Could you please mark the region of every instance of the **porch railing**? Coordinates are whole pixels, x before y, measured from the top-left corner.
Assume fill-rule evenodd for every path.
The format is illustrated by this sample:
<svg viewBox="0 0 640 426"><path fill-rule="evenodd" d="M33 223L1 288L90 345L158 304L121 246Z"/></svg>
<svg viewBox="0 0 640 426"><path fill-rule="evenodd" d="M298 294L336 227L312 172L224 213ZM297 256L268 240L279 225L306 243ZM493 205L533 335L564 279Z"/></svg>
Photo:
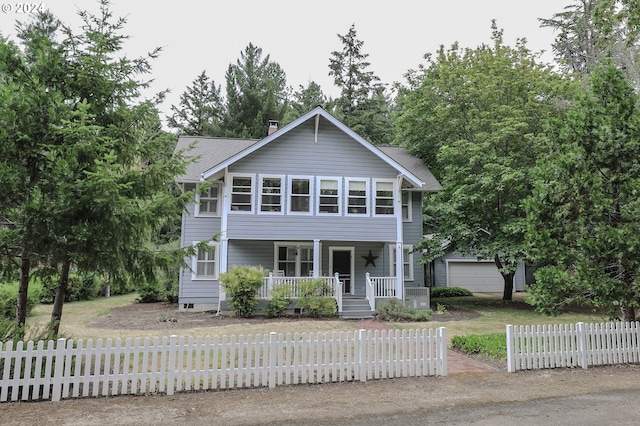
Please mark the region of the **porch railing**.
<svg viewBox="0 0 640 426"><path fill-rule="evenodd" d="M298 298L302 296L302 284L314 280L324 280L327 286L328 290L324 296L328 297L332 297L336 300L338 307L338 312L342 313L342 289L343 283L339 278L337 273L331 277L288 277L274 276L272 272L268 276L263 278L263 284L258 291L258 297L264 299L270 299L273 289L284 285L290 288L290 298Z"/></svg>
<svg viewBox="0 0 640 426"><path fill-rule="evenodd" d="M397 281L396 277L371 277L369 273L366 273L366 295L372 310L375 309L375 298L396 298L396 289Z"/></svg>

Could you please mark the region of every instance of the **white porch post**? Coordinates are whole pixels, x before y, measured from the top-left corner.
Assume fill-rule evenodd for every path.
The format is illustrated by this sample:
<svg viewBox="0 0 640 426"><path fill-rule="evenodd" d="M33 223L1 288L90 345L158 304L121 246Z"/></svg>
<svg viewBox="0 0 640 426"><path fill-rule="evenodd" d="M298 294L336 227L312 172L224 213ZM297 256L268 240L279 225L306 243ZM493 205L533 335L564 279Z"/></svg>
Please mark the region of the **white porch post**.
<svg viewBox="0 0 640 426"><path fill-rule="evenodd" d="M219 268L219 273L227 272L228 245L228 240L225 235L221 238L220 245ZM226 300L226 293L224 290L223 286L219 284L219 300L222 301Z"/></svg>
<svg viewBox="0 0 640 426"><path fill-rule="evenodd" d="M320 240L318 239L314 239L313 242L313 277L317 279L320 275L321 264L320 263L321 255L321 251Z"/></svg>
<svg viewBox="0 0 640 426"><path fill-rule="evenodd" d="M220 249L219 263L218 272L221 273L227 272L228 268L228 240L226 232L228 221L229 198L227 185L229 181L227 174L228 170L225 170L225 184L223 190L223 194L221 210L221 226ZM226 300L226 293L223 288L223 286L219 284L219 301L222 301Z"/></svg>
<svg viewBox="0 0 640 426"><path fill-rule="evenodd" d="M402 186L403 174L399 174L396 181L395 202L395 207L394 211L396 216L397 233L395 246L396 250L395 263L396 261L396 269L395 273L396 277L396 298L404 301L404 274L403 251L403 227L402 204Z"/></svg>

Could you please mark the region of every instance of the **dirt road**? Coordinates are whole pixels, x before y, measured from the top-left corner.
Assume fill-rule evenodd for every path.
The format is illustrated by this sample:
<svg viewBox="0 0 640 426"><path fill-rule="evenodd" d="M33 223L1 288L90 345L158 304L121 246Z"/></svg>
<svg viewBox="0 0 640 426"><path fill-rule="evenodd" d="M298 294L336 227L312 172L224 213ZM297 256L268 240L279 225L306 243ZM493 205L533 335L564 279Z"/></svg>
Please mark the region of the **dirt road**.
<svg viewBox="0 0 640 426"><path fill-rule="evenodd" d="M575 395L580 404L587 404L587 395L607 393L634 392L640 394L640 365L624 365L583 369L560 369L507 373L503 371L454 373L446 377L428 377L370 381L365 383L344 383L290 386L273 389L253 389L180 394L172 396L157 395L66 400L59 402L13 403L0 404L0 423L4 425L253 425L330 425L375 424L376 419L388 424L446 424L447 417L455 424L483 424L487 412L494 412L491 407L502 407L501 413L508 416L510 407L525 407ZM610 404L609 409L618 412L622 409L618 404ZM552 422L548 417L544 422L548 424L568 424ZM413 420L406 422L404 415Z"/></svg>

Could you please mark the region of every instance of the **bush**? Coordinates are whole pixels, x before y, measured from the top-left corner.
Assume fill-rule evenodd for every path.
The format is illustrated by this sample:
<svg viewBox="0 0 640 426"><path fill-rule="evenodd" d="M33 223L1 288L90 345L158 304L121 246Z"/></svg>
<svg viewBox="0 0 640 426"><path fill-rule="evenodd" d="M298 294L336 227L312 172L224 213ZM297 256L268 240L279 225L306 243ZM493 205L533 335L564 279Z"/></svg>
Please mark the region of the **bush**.
<svg viewBox="0 0 640 426"><path fill-rule="evenodd" d="M491 334L473 335L467 335L453 336L451 342L452 348L459 350L467 354L479 354L487 356L495 360L499 360L506 359L507 355L506 348L506 333L489 333Z"/></svg>
<svg viewBox="0 0 640 426"><path fill-rule="evenodd" d="M0 318L5 318L15 320L16 314L17 300L19 284L17 283L5 284L0 285ZM39 302L42 289L41 285L31 282L27 296L27 315L29 315L32 310Z"/></svg>
<svg viewBox="0 0 640 426"><path fill-rule="evenodd" d="M87 274L70 274L68 284L67 290L64 302L70 302L88 300L92 300L98 297L101 289L105 285L102 283L105 279L101 279L95 274L89 273ZM59 278L56 274L49 276L43 277L39 280L42 284L42 291L40 298L40 303L53 303L54 301Z"/></svg>
<svg viewBox="0 0 640 426"><path fill-rule="evenodd" d="M251 317L257 306L257 291L261 286L263 282L263 278L267 272L263 267L257 266L243 266L241 267L235 266L225 273L220 274L219 280L227 294L229 299L229 303L237 316L244 317Z"/></svg>
<svg viewBox="0 0 640 426"><path fill-rule="evenodd" d="M313 279L300 283L300 290L301 294L298 300L298 305L303 315L316 318L323 317L333 317L337 315L337 305L335 299L326 295L331 294L331 289L324 279Z"/></svg>
<svg viewBox="0 0 640 426"><path fill-rule="evenodd" d="M271 318L284 316L285 312L291 301L291 291L290 286L283 284L274 286L271 292L271 299L265 308L265 315Z"/></svg>
<svg viewBox="0 0 640 426"><path fill-rule="evenodd" d="M432 298L460 297L465 296L473 296L472 292L464 288L458 287L432 287L430 290L430 294Z"/></svg>
<svg viewBox="0 0 640 426"><path fill-rule="evenodd" d="M401 300L394 298L378 301L377 309L379 318L384 321L401 321L405 320L418 321L429 321L432 312L428 310L417 310L407 306Z"/></svg>

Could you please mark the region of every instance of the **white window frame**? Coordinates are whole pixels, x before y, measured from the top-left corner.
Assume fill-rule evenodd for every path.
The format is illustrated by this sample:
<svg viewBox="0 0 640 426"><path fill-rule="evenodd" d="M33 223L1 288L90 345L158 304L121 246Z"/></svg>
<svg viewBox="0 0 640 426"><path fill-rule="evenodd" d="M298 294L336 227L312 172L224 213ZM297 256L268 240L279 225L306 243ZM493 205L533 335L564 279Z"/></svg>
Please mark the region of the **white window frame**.
<svg viewBox="0 0 640 426"><path fill-rule="evenodd" d="M345 215L352 216L362 217L366 217L371 216L370 189L370 179L366 178L346 178L345 189ZM351 197L350 194L350 186L351 182L359 182L365 184L365 193L364 197L354 197L352 198L364 199L365 203L365 213L350 212L350 205L349 201Z"/></svg>
<svg viewBox="0 0 640 426"><path fill-rule="evenodd" d="M403 272L405 269L404 265L408 265L408 276L404 276L404 281L415 281L414 268L413 245L409 245L405 244L403 247ZM395 245L390 245L390 263L391 267L390 274L392 276L396 276L396 249Z"/></svg>
<svg viewBox="0 0 640 426"><path fill-rule="evenodd" d="M401 202L401 206L402 216L403 222L412 222L412 203L413 193L410 191L403 190L402 192L401 190L401 197L407 196L407 203L405 204L403 199ZM407 217L404 216L405 206L406 206L407 213Z"/></svg>
<svg viewBox="0 0 640 426"><path fill-rule="evenodd" d="M216 199L216 212L211 212L203 211L200 209L202 194L200 188L200 184L196 185L195 196L195 216L217 217L220 216L220 212L222 195L222 187L221 183L217 182L212 182L209 187L217 187L218 191L218 196ZM211 199L210 197L206 199Z"/></svg>
<svg viewBox="0 0 640 426"><path fill-rule="evenodd" d="M306 262L311 264L310 272L313 272L314 248L314 244L309 242L279 241L275 241L274 244L274 266L273 270L275 271L279 270L279 249L282 247L296 248L295 268L295 275L293 276L299 277L301 273L301 265L302 263L300 253L300 249L311 249L311 260Z"/></svg>
<svg viewBox="0 0 640 426"><path fill-rule="evenodd" d="M229 204L228 208L230 213L237 214L253 214L255 209L255 202L256 192L255 188L256 176L251 174L231 173L228 176L228 183L227 188ZM247 178L251 179L250 190L250 210L233 210L233 197L234 193L233 188L234 187L233 182L234 178ZM245 193L236 193L239 194L247 194Z"/></svg>
<svg viewBox="0 0 640 426"><path fill-rule="evenodd" d="M313 215L314 209L314 180L313 176L297 176L293 175L289 177L288 175L286 197L287 195L287 214L296 215ZM292 211L291 209L293 204L291 201L293 196L293 180L309 180L309 210L301 212L302 211Z"/></svg>
<svg viewBox="0 0 640 426"><path fill-rule="evenodd" d="M286 180L284 175L258 175L258 214L277 215L284 215L284 198L287 197L286 184ZM280 179L280 198L279 211L263 211L263 196L268 194L263 193L264 186L264 179Z"/></svg>
<svg viewBox="0 0 640 426"><path fill-rule="evenodd" d="M372 207L372 212L373 216L382 217L392 217L398 214L395 207L397 194L396 181L392 179L374 179L372 185L371 193ZM377 199L378 201L377 193L378 183L390 183L392 186L392 190L391 207L394 213L390 214L377 213Z"/></svg>
<svg viewBox="0 0 640 426"><path fill-rule="evenodd" d="M316 214L323 216L342 216L342 178L338 177L318 176L316 179L316 191L315 196ZM321 204L320 204L322 185L322 181L333 181L337 183L337 193L335 197L337 204L337 213L325 212L320 212Z"/></svg>
<svg viewBox="0 0 640 426"><path fill-rule="evenodd" d="M198 252L192 256L191 261L192 281L213 280L217 280L219 275L220 251L219 243L214 242L209 242L209 246L214 250L214 255L211 261L214 262L214 275L198 275L197 273L198 269L197 268L199 259L198 258ZM200 243L198 241L194 241L191 243L195 246Z"/></svg>

